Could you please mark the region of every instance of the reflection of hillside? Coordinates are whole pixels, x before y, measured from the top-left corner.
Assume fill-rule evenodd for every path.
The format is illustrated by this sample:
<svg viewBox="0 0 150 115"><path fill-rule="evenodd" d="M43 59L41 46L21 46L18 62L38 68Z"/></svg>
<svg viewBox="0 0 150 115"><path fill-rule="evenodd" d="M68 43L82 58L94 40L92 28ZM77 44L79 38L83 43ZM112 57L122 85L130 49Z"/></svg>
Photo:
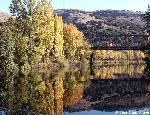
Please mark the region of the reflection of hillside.
<svg viewBox="0 0 150 115"><path fill-rule="evenodd" d="M91 81L92 82L90 88L86 89L84 95L85 98L81 100L75 105L74 106L69 108L68 111L77 111L93 109L95 110L108 111L125 110L138 109L146 107L150 107L150 98L148 89L149 83L143 79L139 78L134 79L132 78L133 79L123 80L100 80L96 79Z"/></svg>
<svg viewBox="0 0 150 115"><path fill-rule="evenodd" d="M109 65L105 66L101 66L92 68L94 69L94 73L96 78L105 79L114 79L118 78L133 77L141 77L143 72L144 72L144 65L137 65L139 66L135 65L114 65L110 66Z"/></svg>

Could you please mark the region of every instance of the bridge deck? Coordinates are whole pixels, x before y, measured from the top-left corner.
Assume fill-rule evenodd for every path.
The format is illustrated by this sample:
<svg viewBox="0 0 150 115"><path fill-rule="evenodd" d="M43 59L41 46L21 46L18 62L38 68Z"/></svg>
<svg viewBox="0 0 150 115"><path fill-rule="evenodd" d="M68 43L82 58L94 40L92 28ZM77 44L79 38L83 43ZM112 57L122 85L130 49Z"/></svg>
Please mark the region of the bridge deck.
<svg viewBox="0 0 150 115"><path fill-rule="evenodd" d="M150 47L91 47L92 50L142 50L140 51L146 50L150 50Z"/></svg>

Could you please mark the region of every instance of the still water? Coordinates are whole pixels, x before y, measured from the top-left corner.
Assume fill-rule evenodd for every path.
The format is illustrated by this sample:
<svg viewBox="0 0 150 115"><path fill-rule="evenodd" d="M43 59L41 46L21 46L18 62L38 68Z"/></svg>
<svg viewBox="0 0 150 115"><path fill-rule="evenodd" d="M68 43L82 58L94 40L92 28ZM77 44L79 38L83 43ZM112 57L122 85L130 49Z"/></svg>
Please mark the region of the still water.
<svg viewBox="0 0 150 115"><path fill-rule="evenodd" d="M81 69L74 67L69 69L59 70L54 72L48 71L33 70L32 72L21 72L15 76L11 76L8 78L2 77L0 83L0 115L42 115L79 115L130 115L134 114L135 115L143 114L148 115L150 114L150 81L148 75L145 75L146 71L144 64L130 64L126 65L121 64L111 65L110 64L87 68L86 66Z"/></svg>

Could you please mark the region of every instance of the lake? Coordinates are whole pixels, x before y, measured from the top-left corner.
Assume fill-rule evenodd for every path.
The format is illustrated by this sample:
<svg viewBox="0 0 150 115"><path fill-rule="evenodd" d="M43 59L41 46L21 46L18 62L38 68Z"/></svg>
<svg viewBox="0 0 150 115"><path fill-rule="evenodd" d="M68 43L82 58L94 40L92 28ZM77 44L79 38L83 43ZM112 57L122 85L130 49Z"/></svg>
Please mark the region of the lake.
<svg viewBox="0 0 150 115"><path fill-rule="evenodd" d="M18 75L12 76L8 78L2 77L0 83L0 115L7 115L5 114L14 115L42 115L55 115L53 114L62 115L122 115L126 114L128 115L132 114L136 115L143 114L150 115L150 80L147 74L148 72L144 63L134 64L110 64L109 63L90 67L85 66L81 68L77 67L73 67L68 69L66 68L59 70L55 71L45 70L47 71L35 70L31 72L26 71L25 73L21 72L20 71Z"/></svg>

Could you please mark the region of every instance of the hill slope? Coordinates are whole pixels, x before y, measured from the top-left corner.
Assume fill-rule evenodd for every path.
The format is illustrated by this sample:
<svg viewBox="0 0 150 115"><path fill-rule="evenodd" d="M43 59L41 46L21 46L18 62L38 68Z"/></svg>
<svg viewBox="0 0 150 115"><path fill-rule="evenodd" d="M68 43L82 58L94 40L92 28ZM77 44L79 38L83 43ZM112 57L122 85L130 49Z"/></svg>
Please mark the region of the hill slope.
<svg viewBox="0 0 150 115"><path fill-rule="evenodd" d="M0 23L7 21L11 16L10 14L2 12L0 12Z"/></svg>
<svg viewBox="0 0 150 115"><path fill-rule="evenodd" d="M141 14L144 12L136 12L121 10L104 10L89 12L79 10L75 10L59 9L60 10L55 10L55 13L57 13L57 15L61 15L65 23L72 23L78 27L80 31L82 31L85 35L86 39L88 39L88 40L93 38L96 39L103 39L99 36L108 34L107 35L111 34L115 35L126 34L143 34L144 28L144 22L142 22L141 18Z"/></svg>
<svg viewBox="0 0 150 115"><path fill-rule="evenodd" d="M64 22L67 23L72 23L77 26L79 30L83 32L87 40L95 39L99 39L102 41L106 41L105 39L100 36L105 35L110 35L131 34L143 34L144 30L144 23L141 19L141 16L142 12L136 12L121 10L103 10L88 12L79 10L65 9L58 9L60 10L55 10L55 12L58 15L62 16ZM10 16L9 14L1 12L0 15L0 22L5 22ZM120 42L116 38L112 39L112 45L118 44L118 42ZM130 42L134 43L137 41L132 41ZM123 45L121 44L119 44L119 45ZM138 37L137 40L138 42Z"/></svg>

